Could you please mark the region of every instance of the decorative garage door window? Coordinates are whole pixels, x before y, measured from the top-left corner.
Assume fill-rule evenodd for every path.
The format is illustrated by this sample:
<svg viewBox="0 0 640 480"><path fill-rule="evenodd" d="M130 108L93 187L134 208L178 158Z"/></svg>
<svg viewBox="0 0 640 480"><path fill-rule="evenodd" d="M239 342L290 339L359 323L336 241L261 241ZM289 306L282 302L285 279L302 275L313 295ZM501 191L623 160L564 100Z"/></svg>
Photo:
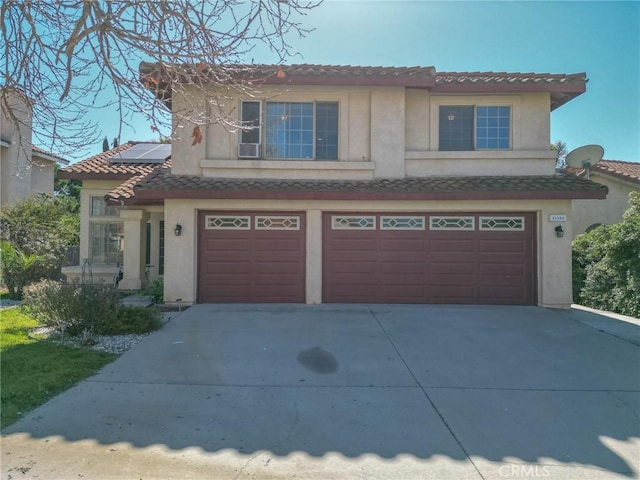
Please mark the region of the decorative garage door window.
<svg viewBox="0 0 640 480"><path fill-rule="evenodd" d="M430 230L475 230L475 221L474 217L466 216L430 216Z"/></svg>
<svg viewBox="0 0 640 480"><path fill-rule="evenodd" d="M380 230L425 230L425 216L380 216Z"/></svg>
<svg viewBox="0 0 640 480"><path fill-rule="evenodd" d="M524 231L525 228L524 217L480 217L480 230L489 231Z"/></svg>
<svg viewBox="0 0 640 480"><path fill-rule="evenodd" d="M230 230L250 230L250 216L213 215L207 215L205 218L205 229Z"/></svg>
<svg viewBox="0 0 640 480"><path fill-rule="evenodd" d="M255 230L300 230L300 216L255 216Z"/></svg>
<svg viewBox="0 0 640 480"><path fill-rule="evenodd" d="M332 216L331 221L332 229L337 230L355 229L356 230L376 230L376 216Z"/></svg>

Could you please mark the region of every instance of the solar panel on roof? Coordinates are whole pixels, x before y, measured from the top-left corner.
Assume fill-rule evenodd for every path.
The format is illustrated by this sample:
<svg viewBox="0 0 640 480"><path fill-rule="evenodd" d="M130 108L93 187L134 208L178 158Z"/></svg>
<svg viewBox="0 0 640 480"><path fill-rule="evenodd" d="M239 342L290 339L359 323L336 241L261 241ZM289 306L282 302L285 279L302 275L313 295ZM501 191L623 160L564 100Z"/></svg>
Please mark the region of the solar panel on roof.
<svg viewBox="0 0 640 480"><path fill-rule="evenodd" d="M159 164L164 162L171 154L171 144L142 143L134 145L130 148L114 155L111 159L111 163L121 163L144 164L155 163Z"/></svg>

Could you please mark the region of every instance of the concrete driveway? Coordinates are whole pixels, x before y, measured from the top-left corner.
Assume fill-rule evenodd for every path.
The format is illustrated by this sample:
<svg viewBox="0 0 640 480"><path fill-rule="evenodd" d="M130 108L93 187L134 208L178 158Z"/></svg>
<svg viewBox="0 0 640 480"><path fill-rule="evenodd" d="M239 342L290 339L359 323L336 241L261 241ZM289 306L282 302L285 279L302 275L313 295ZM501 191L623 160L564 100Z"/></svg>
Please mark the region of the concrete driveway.
<svg viewBox="0 0 640 480"><path fill-rule="evenodd" d="M249 478L272 479L488 479L521 478L585 479L638 478L640 463L640 337L637 326L580 310L560 311L529 307L486 307L358 305L195 305L91 378L66 391L2 432L2 478L89 479L230 479Z"/></svg>

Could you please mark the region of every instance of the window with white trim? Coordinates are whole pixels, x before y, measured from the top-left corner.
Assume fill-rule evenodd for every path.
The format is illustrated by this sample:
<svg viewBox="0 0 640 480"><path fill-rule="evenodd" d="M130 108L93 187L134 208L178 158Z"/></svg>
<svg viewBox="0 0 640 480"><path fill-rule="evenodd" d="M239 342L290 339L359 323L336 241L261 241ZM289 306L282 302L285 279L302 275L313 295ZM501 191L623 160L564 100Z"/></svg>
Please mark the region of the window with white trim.
<svg viewBox="0 0 640 480"><path fill-rule="evenodd" d="M241 107L241 121L243 128L239 136L238 157L243 158L325 160L338 160L338 102L273 102L243 101Z"/></svg>
<svg viewBox="0 0 640 480"><path fill-rule="evenodd" d="M205 218L205 229L222 230L251 230L250 216L217 215L207 215Z"/></svg>
<svg viewBox="0 0 640 480"><path fill-rule="evenodd" d="M475 230L475 217L459 216L430 216L430 230Z"/></svg>
<svg viewBox="0 0 640 480"><path fill-rule="evenodd" d="M450 106L441 105L439 109L439 151L506 150L511 149L511 106L464 106L460 105Z"/></svg>
<svg viewBox="0 0 640 480"><path fill-rule="evenodd" d="M112 265L121 264L123 260L124 244L124 222L92 222L90 225L90 251L89 253L92 263Z"/></svg>
<svg viewBox="0 0 640 480"><path fill-rule="evenodd" d="M121 206L113 205L108 205L105 200L103 196L91 196L90 200L91 204L90 209L90 216L95 217L108 216L119 217L119 213L121 209Z"/></svg>
<svg viewBox="0 0 640 480"><path fill-rule="evenodd" d="M380 230L425 230L425 217L421 216L380 216Z"/></svg>
<svg viewBox="0 0 640 480"><path fill-rule="evenodd" d="M525 228L524 217L480 217L480 231L524 231Z"/></svg>
<svg viewBox="0 0 640 480"><path fill-rule="evenodd" d="M255 230L300 230L300 216L255 216Z"/></svg>
<svg viewBox="0 0 640 480"><path fill-rule="evenodd" d="M376 216L332 216L331 220L332 230L339 230L353 229L357 230L376 230Z"/></svg>

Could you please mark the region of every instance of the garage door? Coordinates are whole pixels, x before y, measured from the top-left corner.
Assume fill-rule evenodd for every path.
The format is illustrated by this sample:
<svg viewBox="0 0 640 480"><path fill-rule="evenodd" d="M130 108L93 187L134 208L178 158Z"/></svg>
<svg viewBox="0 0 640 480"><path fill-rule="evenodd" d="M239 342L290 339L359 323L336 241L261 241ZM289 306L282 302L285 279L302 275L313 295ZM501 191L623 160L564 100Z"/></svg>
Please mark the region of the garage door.
<svg viewBox="0 0 640 480"><path fill-rule="evenodd" d="M535 213L486 214L482 213L456 214L441 213L415 214L324 213L323 221L323 301L331 303L424 303L479 304L507 304L532 305L535 301Z"/></svg>
<svg viewBox="0 0 640 480"><path fill-rule="evenodd" d="M199 212L198 271L198 303L299 303L305 301L305 218L303 213L297 212Z"/></svg>

